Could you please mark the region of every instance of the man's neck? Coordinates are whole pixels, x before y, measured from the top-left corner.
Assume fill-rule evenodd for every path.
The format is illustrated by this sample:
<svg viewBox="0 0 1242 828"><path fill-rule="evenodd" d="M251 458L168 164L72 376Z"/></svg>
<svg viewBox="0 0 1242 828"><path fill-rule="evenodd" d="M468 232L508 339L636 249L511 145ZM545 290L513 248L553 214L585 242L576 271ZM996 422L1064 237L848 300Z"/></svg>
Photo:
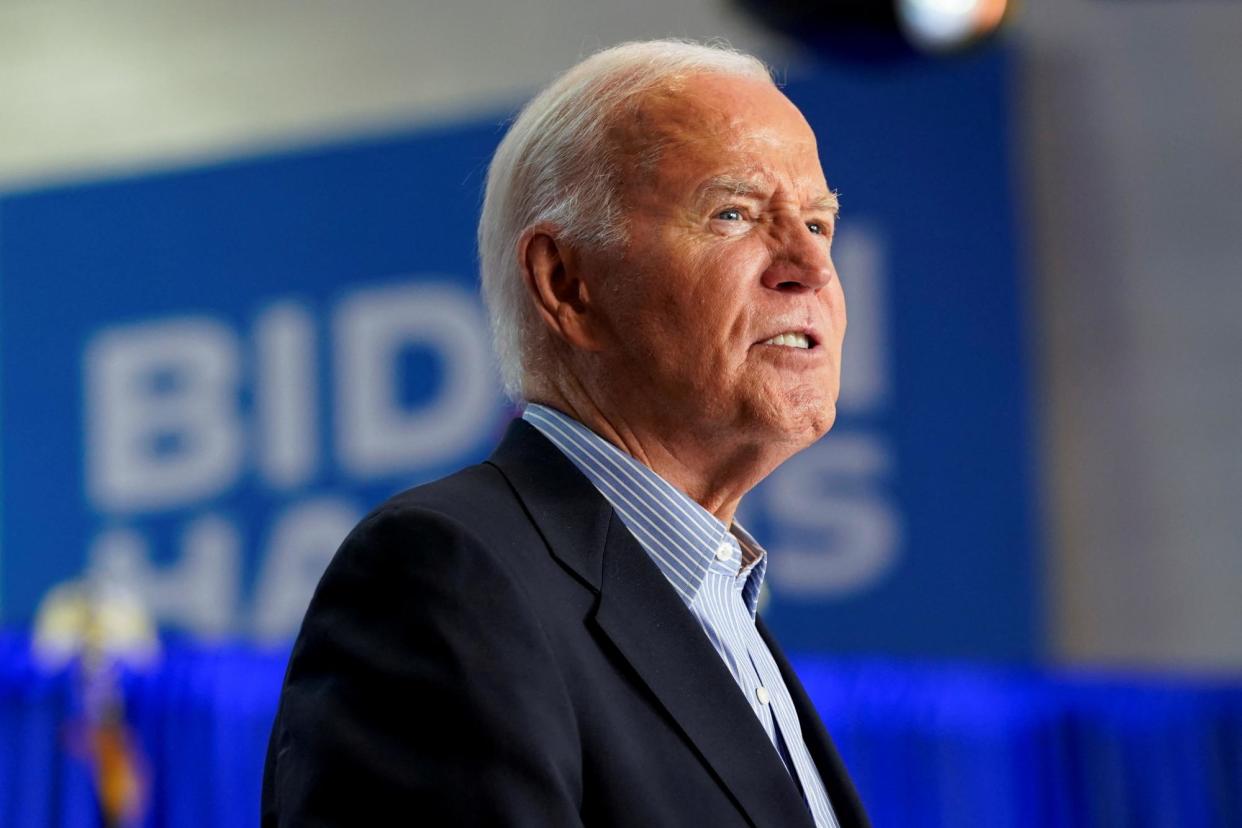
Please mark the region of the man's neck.
<svg viewBox="0 0 1242 828"><path fill-rule="evenodd" d="M705 508L726 526L731 526L738 505L742 497L778 465L784 458L774 458L757 446L738 446L678 429L645 427L638 419L615 412L606 412L587 397L570 401L564 394L544 393L531 396L530 401L556 409L572 417L643 464Z"/></svg>

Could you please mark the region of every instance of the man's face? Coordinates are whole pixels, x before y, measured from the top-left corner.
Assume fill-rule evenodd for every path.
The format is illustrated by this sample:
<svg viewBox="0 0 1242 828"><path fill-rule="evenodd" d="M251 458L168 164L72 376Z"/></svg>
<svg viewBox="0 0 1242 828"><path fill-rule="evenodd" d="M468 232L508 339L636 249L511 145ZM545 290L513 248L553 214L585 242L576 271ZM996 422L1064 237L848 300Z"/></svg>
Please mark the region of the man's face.
<svg viewBox="0 0 1242 828"><path fill-rule="evenodd" d="M835 419L842 340L846 324L844 298L830 256L836 204L822 173L813 133L797 109L772 84L720 74L689 78L678 90L650 96L627 126L622 145L632 164L619 193L630 241L624 250L584 257L583 264L602 274L597 297L606 319L606 343L599 355L600 381L643 426L659 434L680 433L689 425L707 440L779 441L800 449L822 436Z"/></svg>

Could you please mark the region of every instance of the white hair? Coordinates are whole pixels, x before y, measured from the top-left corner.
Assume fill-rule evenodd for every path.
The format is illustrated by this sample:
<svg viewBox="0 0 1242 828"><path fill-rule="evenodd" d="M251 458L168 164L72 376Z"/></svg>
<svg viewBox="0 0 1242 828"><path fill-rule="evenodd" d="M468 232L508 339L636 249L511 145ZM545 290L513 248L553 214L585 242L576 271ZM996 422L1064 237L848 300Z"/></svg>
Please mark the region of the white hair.
<svg viewBox="0 0 1242 828"><path fill-rule="evenodd" d="M618 180L617 149L609 133L619 115L648 92L694 74L726 74L771 80L769 69L758 59L725 46L672 40L626 43L595 53L559 76L521 109L491 160L478 230L482 291L489 315L494 345L506 391L513 400L521 400L524 377L545 370L544 333L526 290L517 253L518 240L530 226L545 222L559 228L562 241L601 247L625 242L626 227L614 196Z"/></svg>

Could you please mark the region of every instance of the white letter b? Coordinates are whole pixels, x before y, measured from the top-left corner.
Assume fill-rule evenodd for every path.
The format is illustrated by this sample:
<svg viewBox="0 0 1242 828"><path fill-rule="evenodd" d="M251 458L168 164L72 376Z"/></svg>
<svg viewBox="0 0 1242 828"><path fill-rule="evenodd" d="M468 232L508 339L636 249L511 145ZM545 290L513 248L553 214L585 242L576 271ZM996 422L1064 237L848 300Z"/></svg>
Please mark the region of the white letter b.
<svg viewBox="0 0 1242 828"><path fill-rule="evenodd" d="M208 497L228 486L240 470L243 446L237 411L239 357L236 338L227 327L207 319L191 318L114 328L97 335L86 347L87 492L96 507L109 512L164 508Z"/></svg>

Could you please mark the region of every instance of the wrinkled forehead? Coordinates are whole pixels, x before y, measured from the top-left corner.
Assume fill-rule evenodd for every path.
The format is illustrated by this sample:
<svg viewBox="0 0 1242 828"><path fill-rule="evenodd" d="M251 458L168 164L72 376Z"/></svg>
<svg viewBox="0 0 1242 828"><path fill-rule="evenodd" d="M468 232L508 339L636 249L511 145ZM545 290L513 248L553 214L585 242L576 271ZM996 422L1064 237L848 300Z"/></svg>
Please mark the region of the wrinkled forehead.
<svg viewBox="0 0 1242 828"><path fill-rule="evenodd" d="M680 78L645 93L618 113L610 134L625 174L649 180L660 168L696 160L708 168L714 161L727 166L729 162L760 169L792 162L804 167L811 165L819 172L815 135L796 107L770 82L754 78L716 74Z"/></svg>

